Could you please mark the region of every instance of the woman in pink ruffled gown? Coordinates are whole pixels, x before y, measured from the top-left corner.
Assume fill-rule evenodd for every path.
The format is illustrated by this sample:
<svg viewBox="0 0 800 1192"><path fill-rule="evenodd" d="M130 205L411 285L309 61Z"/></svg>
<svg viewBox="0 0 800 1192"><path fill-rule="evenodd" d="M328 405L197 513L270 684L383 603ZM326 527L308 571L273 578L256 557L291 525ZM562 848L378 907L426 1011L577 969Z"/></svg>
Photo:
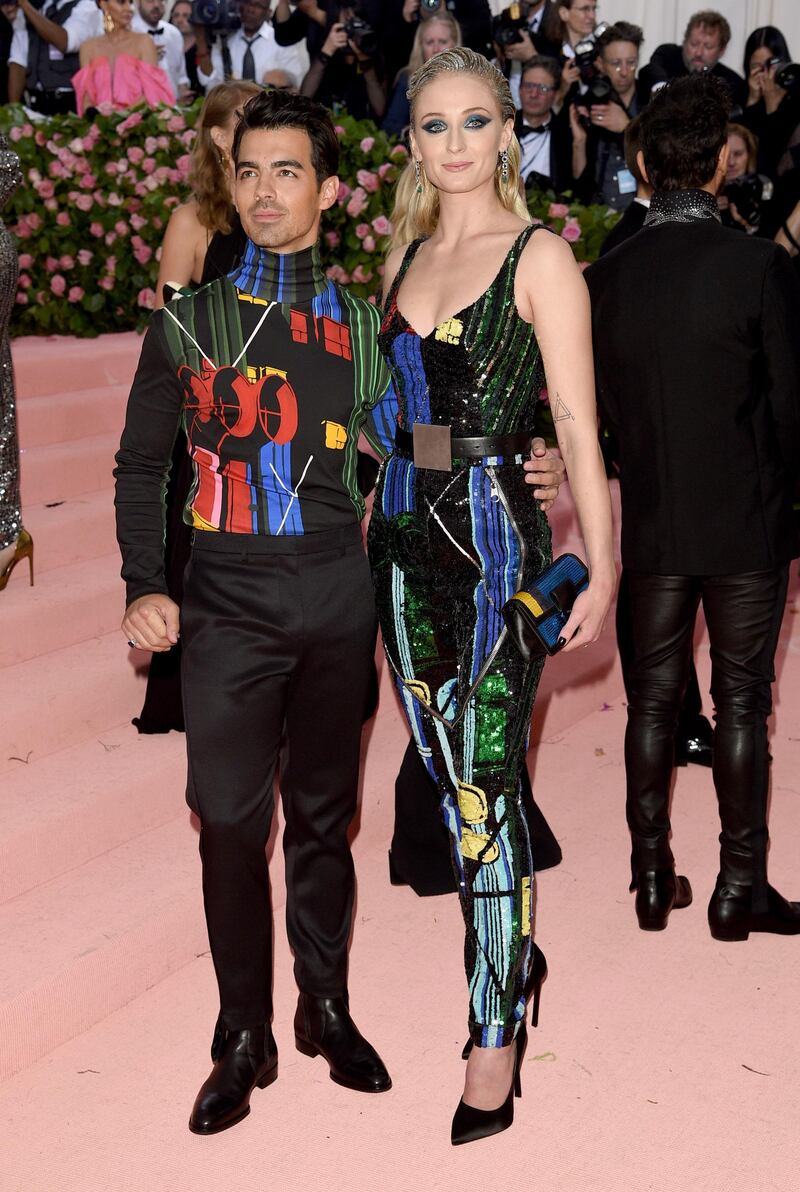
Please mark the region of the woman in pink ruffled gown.
<svg viewBox="0 0 800 1192"><path fill-rule="evenodd" d="M76 93L78 113L82 116L87 108L108 104L117 110L126 109L143 100L152 106L162 103L174 106L176 98L169 78L159 66L156 46L148 34L133 32L130 28L133 12L133 0L97 0L103 17L104 33L83 43L80 49L80 69L71 80Z"/></svg>

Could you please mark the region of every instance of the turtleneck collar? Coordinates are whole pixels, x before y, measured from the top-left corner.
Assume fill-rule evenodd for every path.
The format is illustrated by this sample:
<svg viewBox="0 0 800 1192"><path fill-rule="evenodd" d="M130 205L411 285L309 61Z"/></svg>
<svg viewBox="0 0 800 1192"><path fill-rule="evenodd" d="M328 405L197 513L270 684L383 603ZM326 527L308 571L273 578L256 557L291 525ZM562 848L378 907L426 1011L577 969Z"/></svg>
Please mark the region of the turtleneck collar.
<svg viewBox="0 0 800 1192"><path fill-rule="evenodd" d="M310 301L326 289L328 282L321 265L318 243L299 252L280 254L258 246L248 238L241 262L228 276L236 288L254 297L280 303L300 303Z"/></svg>
<svg viewBox="0 0 800 1192"><path fill-rule="evenodd" d="M687 223L712 219L721 222L719 210L716 197L708 192L698 189L687 189L675 191L656 191L652 197L650 209L645 221L645 227L671 222Z"/></svg>

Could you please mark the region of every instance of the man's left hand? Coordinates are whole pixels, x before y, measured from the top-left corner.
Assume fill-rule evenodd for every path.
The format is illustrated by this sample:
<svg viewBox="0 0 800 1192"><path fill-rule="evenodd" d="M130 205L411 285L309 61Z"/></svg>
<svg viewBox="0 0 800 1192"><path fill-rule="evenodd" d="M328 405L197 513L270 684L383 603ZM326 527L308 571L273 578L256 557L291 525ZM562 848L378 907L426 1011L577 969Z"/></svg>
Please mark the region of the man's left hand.
<svg viewBox="0 0 800 1192"><path fill-rule="evenodd" d="M623 133L631 121L623 109L616 102L602 105L592 105L590 112L590 118L593 125L607 130L613 133Z"/></svg>
<svg viewBox="0 0 800 1192"><path fill-rule="evenodd" d="M503 47L503 52L506 59L524 63L534 56L536 51L529 33L524 30L519 30L520 41L511 43Z"/></svg>
<svg viewBox="0 0 800 1192"><path fill-rule="evenodd" d="M533 439L530 459L524 463L525 483L534 486L533 497L538 500L542 511L547 512L555 502L560 487L566 476L565 466L558 447L548 448L543 438L537 437Z"/></svg>

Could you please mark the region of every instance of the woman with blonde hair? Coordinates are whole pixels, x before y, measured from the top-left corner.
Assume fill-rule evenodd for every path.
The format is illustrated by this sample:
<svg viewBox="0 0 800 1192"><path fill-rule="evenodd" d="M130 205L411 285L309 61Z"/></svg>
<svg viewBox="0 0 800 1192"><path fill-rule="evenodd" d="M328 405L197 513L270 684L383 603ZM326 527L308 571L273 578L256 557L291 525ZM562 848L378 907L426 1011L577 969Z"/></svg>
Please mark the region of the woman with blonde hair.
<svg viewBox="0 0 800 1192"><path fill-rule="evenodd" d="M543 971L532 942L532 862L519 780L542 661L525 659L504 627L501 606L516 593L533 585L552 558L547 519L526 488L524 469L544 367L558 436L587 549L591 578L563 628L558 648L568 651L598 639L615 586L609 491L598 446L588 294L568 243L531 221L519 194L519 146L513 133L515 111L507 81L485 58L461 47L433 56L409 81L411 159L399 183L394 217L395 245L386 263L381 349L392 372L399 404L395 449L381 467L369 532L369 549L385 651L420 754L438 785L465 921L470 1043L464 1093L452 1122L451 1141L458 1145L505 1129L511 1124L526 1036L526 998L533 991L535 1011Z"/></svg>
<svg viewBox="0 0 800 1192"><path fill-rule="evenodd" d="M233 81L218 85L206 97L198 117L195 140L191 152L191 167L189 180L193 195L186 202L175 208L165 232L156 291L156 305L160 308L165 302L164 284L175 289L198 285L232 269L237 262L244 242L231 197L230 156L234 131L241 109L248 99L263 89L250 81ZM209 247L216 234L218 239L211 254L213 260L221 238L225 267L209 276L203 276ZM231 254L230 236L235 242ZM241 246L235 251L240 238Z"/></svg>
<svg viewBox="0 0 800 1192"><path fill-rule="evenodd" d="M409 78L435 54L462 45L461 29L455 18L446 10L419 21L408 64L398 73L388 111L382 127L389 135L399 135L407 129L410 119L410 110L407 92Z"/></svg>

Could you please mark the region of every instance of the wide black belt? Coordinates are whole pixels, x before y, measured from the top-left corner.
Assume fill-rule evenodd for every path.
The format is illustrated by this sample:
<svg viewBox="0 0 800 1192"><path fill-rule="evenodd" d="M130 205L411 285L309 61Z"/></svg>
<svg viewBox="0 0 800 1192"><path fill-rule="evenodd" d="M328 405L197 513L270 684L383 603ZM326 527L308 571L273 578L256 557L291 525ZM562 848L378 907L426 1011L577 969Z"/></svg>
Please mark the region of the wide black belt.
<svg viewBox="0 0 800 1192"><path fill-rule="evenodd" d="M441 470L451 470L453 459L480 459L493 456L510 456L527 453L530 448L534 433L529 431L512 434L477 436L448 436L449 427L415 425L416 435L399 427L395 430L395 445L397 450L403 454L412 456L419 467L430 467ZM432 432L435 439L435 451L433 457L425 454L425 440Z"/></svg>

